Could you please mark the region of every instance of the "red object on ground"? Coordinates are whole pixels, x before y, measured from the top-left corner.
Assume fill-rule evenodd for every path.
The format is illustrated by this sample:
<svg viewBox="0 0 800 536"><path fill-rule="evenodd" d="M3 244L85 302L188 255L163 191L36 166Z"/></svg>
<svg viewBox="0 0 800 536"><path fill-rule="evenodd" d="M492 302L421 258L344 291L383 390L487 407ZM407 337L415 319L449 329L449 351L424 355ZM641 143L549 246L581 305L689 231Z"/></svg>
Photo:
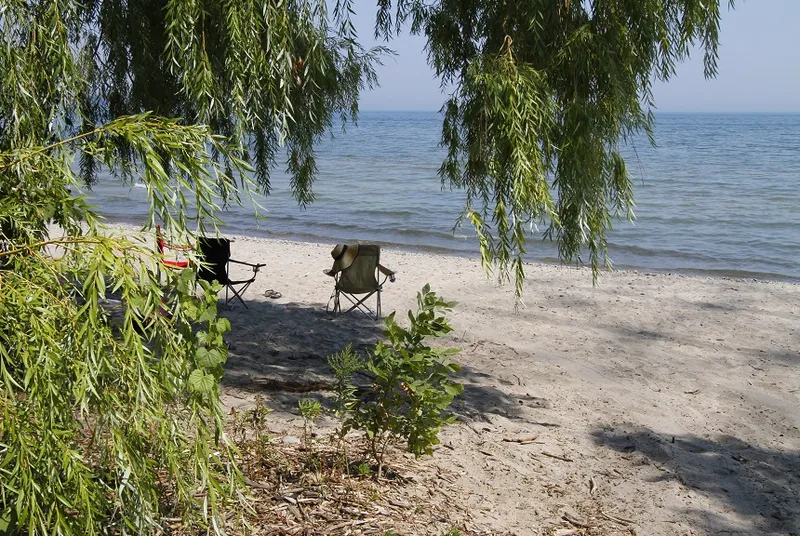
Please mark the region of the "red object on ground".
<svg viewBox="0 0 800 536"><path fill-rule="evenodd" d="M162 235L160 226L157 226L157 232L156 236L158 252L162 255L166 255L165 251L168 249L179 251L185 251L189 249L184 247L176 246L170 244L165 241ZM177 269L181 269L189 267L190 263L188 260L178 260L162 259L162 263L167 267Z"/></svg>

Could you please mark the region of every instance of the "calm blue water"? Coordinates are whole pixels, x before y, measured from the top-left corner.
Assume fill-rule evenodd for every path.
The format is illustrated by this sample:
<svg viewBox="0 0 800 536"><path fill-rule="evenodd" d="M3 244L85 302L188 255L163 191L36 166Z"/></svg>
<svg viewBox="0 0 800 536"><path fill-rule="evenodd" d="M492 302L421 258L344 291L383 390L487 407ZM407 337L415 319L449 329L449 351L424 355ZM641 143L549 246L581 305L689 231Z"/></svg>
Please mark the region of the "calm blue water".
<svg viewBox="0 0 800 536"><path fill-rule="evenodd" d="M800 281L800 115L728 115L662 114L657 117L656 131L657 149L643 139L625 151L635 184L636 223L617 222L608 242L615 267ZM454 222L463 205L464 193L443 191L436 173L444 154L438 146L441 122L437 112L364 112L357 128L349 126L346 133L323 141L318 150L319 179L315 186L316 202L304 211L291 197L288 178L278 171L273 176L274 193L260 202L267 210L268 220L256 222L250 210L236 207L223 214L229 233L333 243L357 239L413 249L477 256L477 242L468 226L452 232ZM92 191L98 205L110 221L143 222L146 210L144 189L116 185L108 179ZM556 245L535 238L529 246L531 260L556 261Z"/></svg>

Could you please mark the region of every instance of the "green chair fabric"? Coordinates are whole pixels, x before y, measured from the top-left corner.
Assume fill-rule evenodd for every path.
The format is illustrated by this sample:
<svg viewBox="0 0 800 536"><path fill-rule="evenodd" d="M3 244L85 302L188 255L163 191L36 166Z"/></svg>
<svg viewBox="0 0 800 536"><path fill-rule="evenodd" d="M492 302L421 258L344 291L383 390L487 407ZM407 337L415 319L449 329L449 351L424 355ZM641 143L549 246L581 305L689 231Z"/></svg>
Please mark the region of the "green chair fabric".
<svg viewBox="0 0 800 536"><path fill-rule="evenodd" d="M336 247L332 253L335 259L334 267L323 272L334 279L334 289L326 309L334 314L347 314L354 311L359 311L378 320L381 315L381 293L387 280L394 283L396 272L380 264L380 246L371 244L348 245ZM357 253L348 266L344 267L337 263L337 253L348 248L357 249ZM375 294L377 301L374 312L365 302ZM342 309L342 298L348 300L351 306L346 310Z"/></svg>

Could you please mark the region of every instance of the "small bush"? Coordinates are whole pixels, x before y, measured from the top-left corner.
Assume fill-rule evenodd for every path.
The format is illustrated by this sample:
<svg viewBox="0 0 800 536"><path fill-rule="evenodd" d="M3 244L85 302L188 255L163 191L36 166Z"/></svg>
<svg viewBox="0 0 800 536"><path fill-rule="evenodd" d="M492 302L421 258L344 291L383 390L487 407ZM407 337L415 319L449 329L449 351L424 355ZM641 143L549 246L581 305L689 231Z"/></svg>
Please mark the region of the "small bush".
<svg viewBox="0 0 800 536"><path fill-rule="evenodd" d="M336 377L336 381L334 385L334 394L335 392L334 405L336 416L343 417L351 411L356 401L355 394L357 390L352 381L353 374L362 369L364 364L358 354L352 351L352 345L350 344L342 351L328 357L328 364L332 369Z"/></svg>
<svg viewBox="0 0 800 536"><path fill-rule="evenodd" d="M309 446L311 439L311 429L314 421L315 421L322 415L322 407L319 401L313 399L306 398L299 400L298 405L300 413L304 421L303 441L306 446Z"/></svg>
<svg viewBox="0 0 800 536"><path fill-rule="evenodd" d="M451 375L461 369L449 357L459 351L453 348L435 348L425 344L426 337L441 337L452 331L443 313L451 310L455 303L438 298L427 284L417 296L418 308L416 315L409 311L408 315L410 326L407 330L396 323L394 312L385 319L387 341L378 343L363 365L374 377L370 394L362 398L355 398L351 371L348 378L344 373L356 365L350 348L328 360L342 385L337 392L337 404L347 416L342 429L342 436L351 428L366 431L371 455L378 464L378 478L382 473L384 457L387 447L392 441L406 441L408 451L418 456L432 453L432 447L439 443L438 434L444 424L451 423L455 418L446 412L454 398L463 392L463 386L452 380Z"/></svg>

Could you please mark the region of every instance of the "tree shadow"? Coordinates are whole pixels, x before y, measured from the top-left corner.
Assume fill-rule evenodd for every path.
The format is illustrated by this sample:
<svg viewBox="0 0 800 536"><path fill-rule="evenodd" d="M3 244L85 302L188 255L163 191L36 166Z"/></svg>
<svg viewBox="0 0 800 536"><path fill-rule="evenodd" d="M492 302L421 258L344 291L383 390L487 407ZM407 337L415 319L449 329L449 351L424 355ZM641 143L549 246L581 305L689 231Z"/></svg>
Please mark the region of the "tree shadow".
<svg viewBox="0 0 800 536"><path fill-rule="evenodd" d="M313 396L325 402L333 384L334 377L326 358L350 345L363 356L382 338L383 322L355 313L343 316L333 316L325 312L324 304L283 303L255 299L247 302L248 308L240 306L230 309L220 308L220 315L230 320L232 328L226 339L230 347L222 383L227 388L247 393L267 395L269 399L266 403L277 411L295 411L299 397ZM463 393L456 401L453 410L484 421L487 414L495 414L510 418L520 418L523 408L549 407L549 402L538 397L507 393L491 384L503 384L501 380L465 365L456 378L466 386ZM356 375L356 384L365 388L371 380L367 375ZM434 344L441 343L450 346L453 342L429 341Z"/></svg>
<svg viewBox="0 0 800 536"><path fill-rule="evenodd" d="M783 367L795 366L800 365L800 351L784 350L786 351L764 351L759 348L759 357ZM800 342L798 342L798 347L800 347Z"/></svg>
<svg viewBox="0 0 800 536"><path fill-rule="evenodd" d="M661 435L646 427L598 428L591 434L597 444L624 453L638 452L663 470L661 475L651 481L675 480L703 495L746 520L752 529L745 532L765 534L769 533L800 534L800 451L770 450L744 442L733 436L722 435L709 439L688 435L674 437ZM679 513L692 519L692 524L710 534L742 532L741 527L733 527L730 521L717 513L698 509L685 509Z"/></svg>
<svg viewBox="0 0 800 536"><path fill-rule="evenodd" d="M288 385L300 383L304 380L319 381L323 378L330 379L330 370L327 363L327 357L342 350L352 343L353 350L363 351L373 346L380 339L383 328L381 322L362 315L333 316L324 311L324 305L249 301L247 309L241 306L219 313L230 321L232 328L226 339L229 343L229 354L224 381L226 385L243 386L253 383L276 384L279 379Z"/></svg>
<svg viewBox="0 0 800 536"><path fill-rule="evenodd" d="M512 419L522 419L526 417L525 413L531 409L548 409L553 406L549 400L528 394L517 393L513 394L489 384L493 382L503 384L508 383L468 365L463 365L456 379L464 385L464 391L454 404L454 408L461 414L475 420L485 420L488 415L493 414Z"/></svg>

